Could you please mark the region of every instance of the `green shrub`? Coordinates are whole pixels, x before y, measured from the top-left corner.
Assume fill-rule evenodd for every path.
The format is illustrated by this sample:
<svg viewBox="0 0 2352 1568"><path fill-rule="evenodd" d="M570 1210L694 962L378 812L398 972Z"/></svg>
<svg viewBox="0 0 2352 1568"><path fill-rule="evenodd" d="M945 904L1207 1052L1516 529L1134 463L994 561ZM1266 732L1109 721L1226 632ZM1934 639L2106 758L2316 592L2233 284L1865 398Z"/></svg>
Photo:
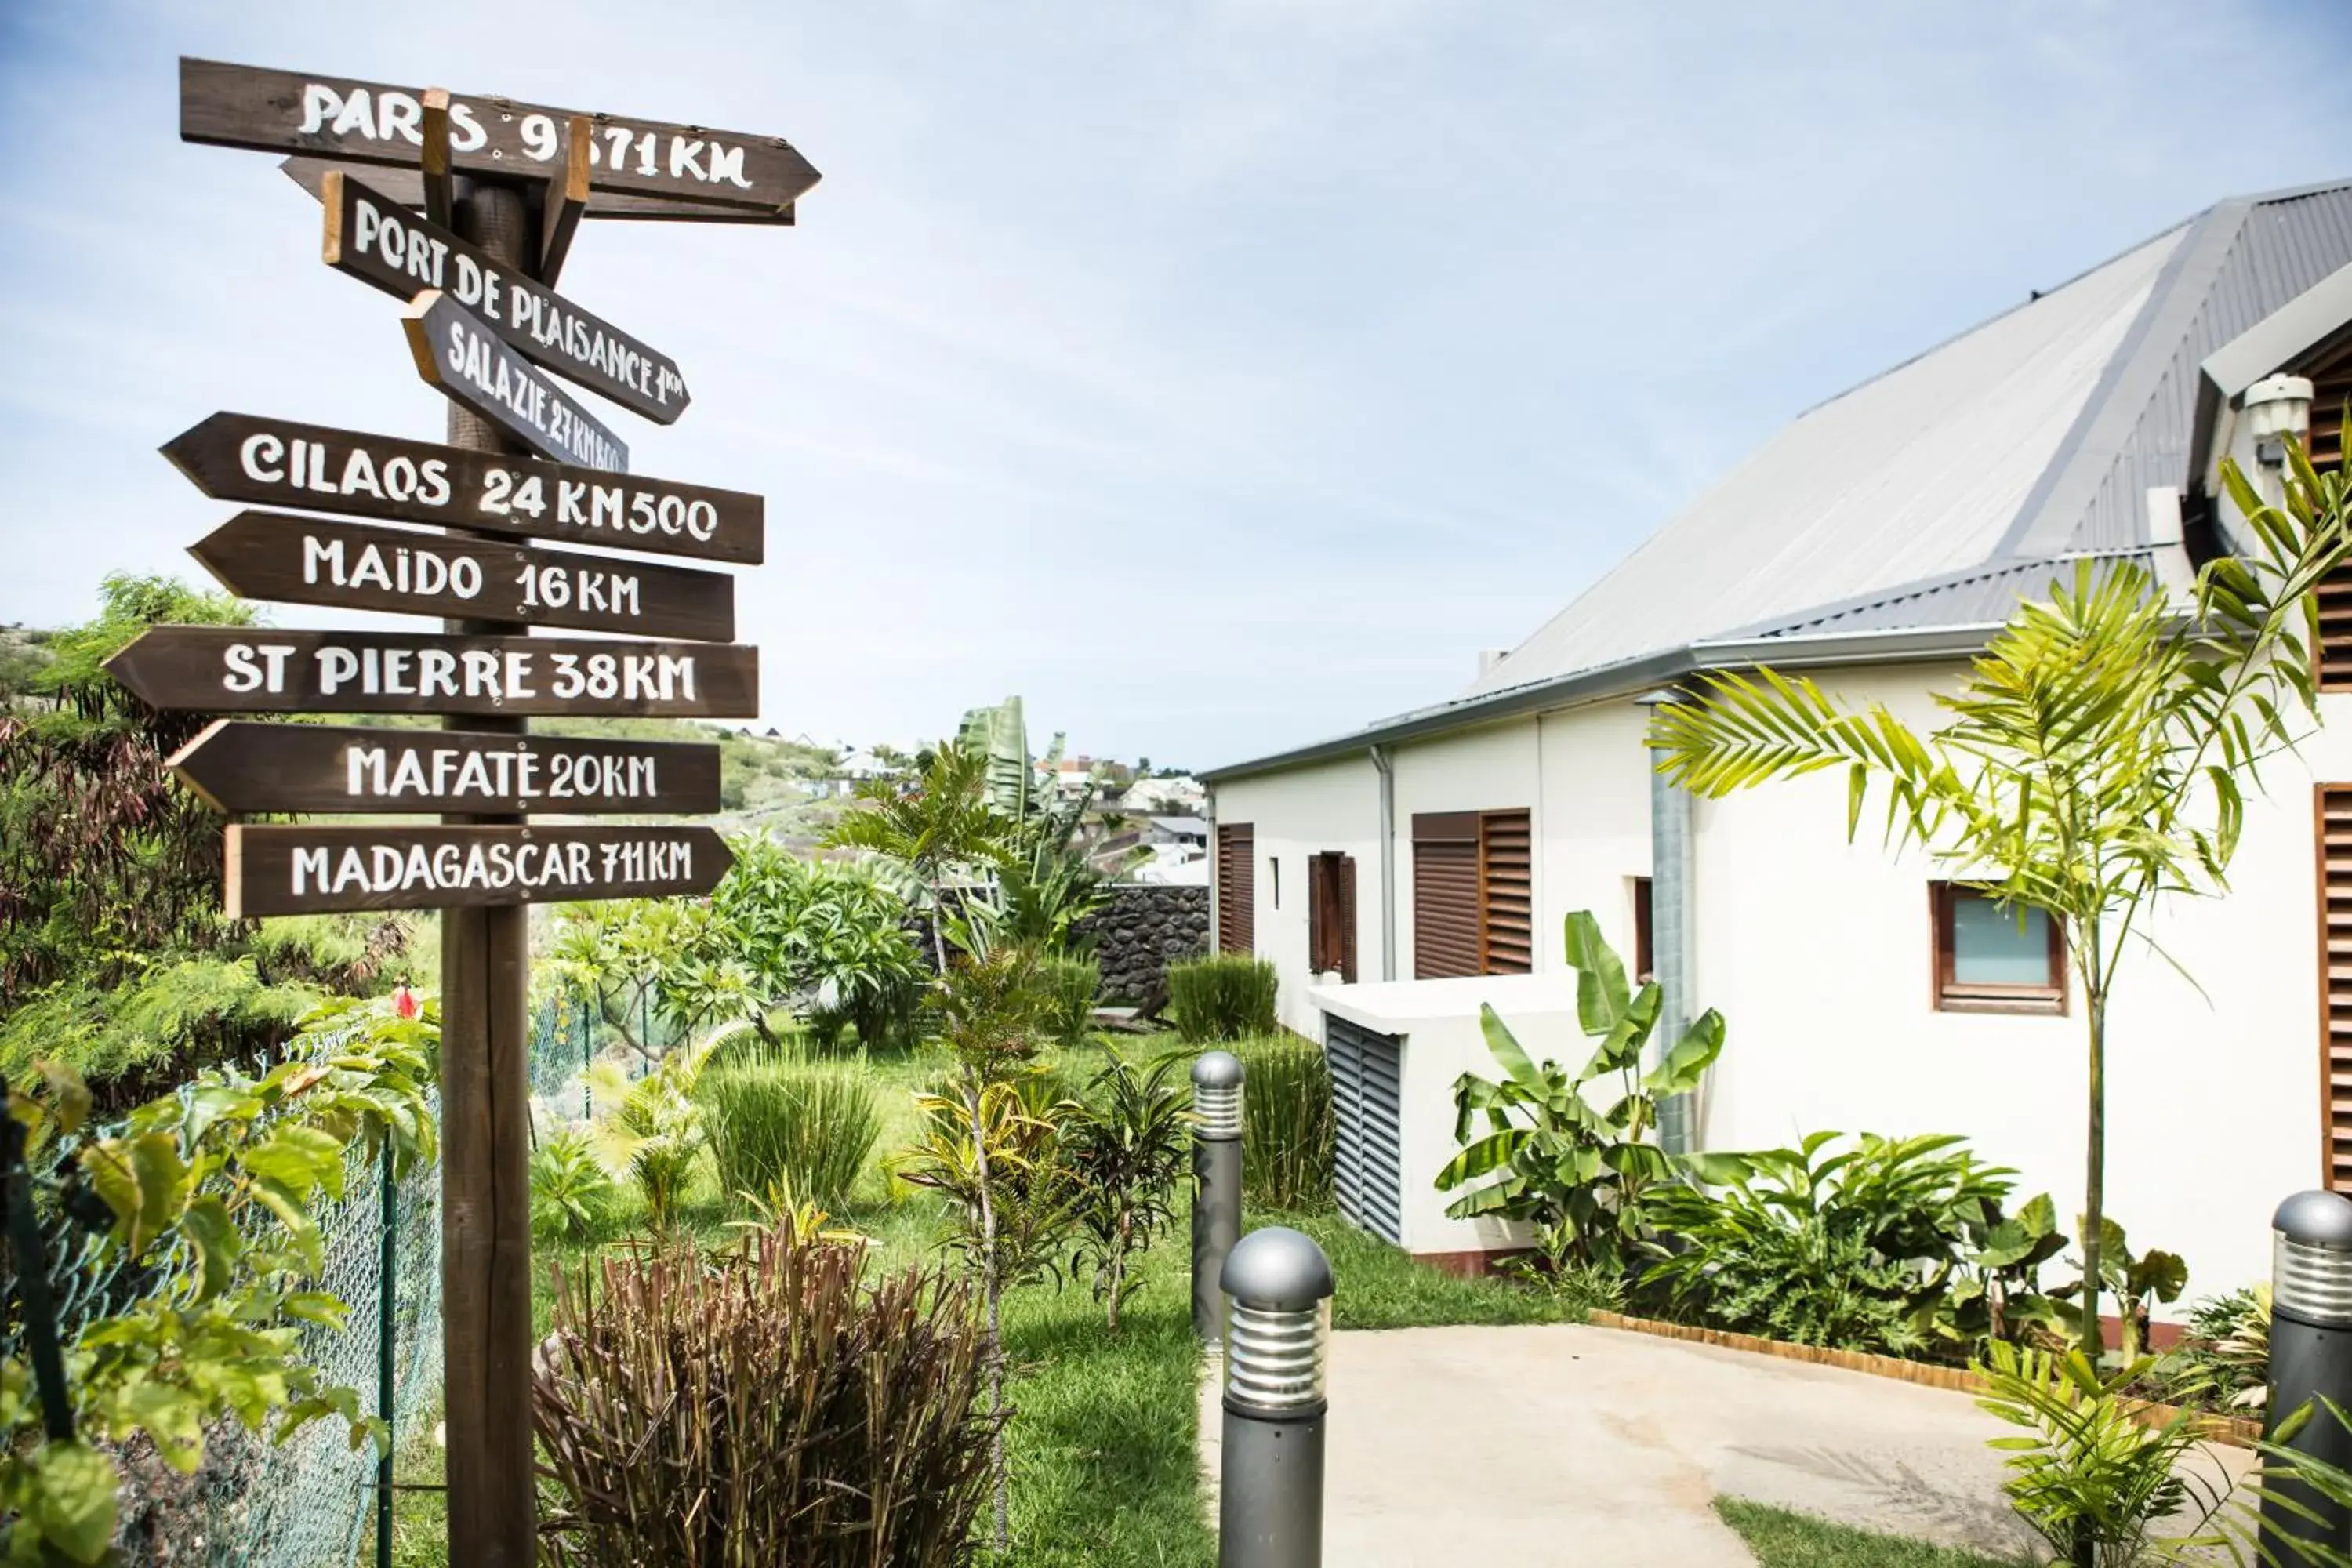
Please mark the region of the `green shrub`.
<svg viewBox="0 0 2352 1568"><path fill-rule="evenodd" d="M1100 987L1099 963L1090 959L1049 956L1041 965L1048 995L1044 1022L1047 1033L1066 1050L1083 1045L1090 1031Z"/></svg>
<svg viewBox="0 0 2352 1568"><path fill-rule="evenodd" d="M1244 1197L1250 1209L1301 1210L1320 1207L1331 1201L1336 1118L1328 1065L1320 1047L1289 1034L1270 1034L1237 1043L1236 1053L1244 1063Z"/></svg>
<svg viewBox="0 0 2352 1568"><path fill-rule="evenodd" d="M579 1246L602 1239L614 1217L617 1194L613 1180L596 1152L593 1141L583 1131L566 1131L547 1138L532 1154L530 1173L531 1223L534 1236L541 1240Z"/></svg>
<svg viewBox="0 0 2352 1568"><path fill-rule="evenodd" d="M1277 976L1272 963L1239 953L1221 953L1171 964L1167 971L1171 1017L1183 1040L1192 1044L1220 1043L1276 1032Z"/></svg>
<svg viewBox="0 0 2352 1568"><path fill-rule="evenodd" d="M847 1199L880 1133L882 1120L877 1089L859 1066L803 1063L782 1052L758 1054L742 1051L705 1073L698 1087L721 1190L729 1194L761 1194L778 1185L818 1205L836 1209Z"/></svg>
<svg viewBox="0 0 2352 1568"><path fill-rule="evenodd" d="M554 1564L790 1563L799 1568L948 1568L971 1562L972 1525L985 1491L992 1420L980 1406L981 1331L964 1289L914 1269L864 1283L865 1248L798 1235L787 1225L708 1259L682 1239L649 1254L610 1258L560 1282L550 1336L533 1363L533 1416L545 1471L562 1500L547 1528L546 1549Z"/></svg>

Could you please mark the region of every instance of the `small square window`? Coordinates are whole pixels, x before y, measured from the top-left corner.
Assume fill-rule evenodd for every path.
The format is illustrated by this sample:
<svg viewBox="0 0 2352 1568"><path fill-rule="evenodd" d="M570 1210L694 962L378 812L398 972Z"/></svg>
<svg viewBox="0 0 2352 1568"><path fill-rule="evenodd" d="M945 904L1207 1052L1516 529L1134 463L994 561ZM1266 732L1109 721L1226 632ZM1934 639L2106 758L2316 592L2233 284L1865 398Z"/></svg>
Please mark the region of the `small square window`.
<svg viewBox="0 0 2352 1568"><path fill-rule="evenodd" d="M1634 926L1634 981L1636 984L1645 984L1654 978L1653 917L1653 883L1649 877L1632 878Z"/></svg>
<svg viewBox="0 0 2352 1568"><path fill-rule="evenodd" d="M2067 1008L2066 954L2062 926L2044 911L2018 905L2005 906L1982 891L1949 883L1931 883L1936 944L1936 1004L1940 1010L2063 1014Z"/></svg>

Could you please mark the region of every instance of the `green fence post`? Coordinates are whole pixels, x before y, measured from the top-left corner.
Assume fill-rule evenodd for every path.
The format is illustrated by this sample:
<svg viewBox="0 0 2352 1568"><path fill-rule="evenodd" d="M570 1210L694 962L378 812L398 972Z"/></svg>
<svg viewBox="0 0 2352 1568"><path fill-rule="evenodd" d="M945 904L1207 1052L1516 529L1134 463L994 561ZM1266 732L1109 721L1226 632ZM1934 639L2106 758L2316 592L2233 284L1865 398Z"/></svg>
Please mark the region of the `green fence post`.
<svg viewBox="0 0 2352 1568"><path fill-rule="evenodd" d="M0 1184L5 1184L6 1228L14 1258L18 1298L26 1332L26 1347L48 1442L71 1442L75 1436L45 1250L32 1196L32 1178L26 1156L26 1128L5 1106L5 1085L0 1085Z"/></svg>
<svg viewBox="0 0 2352 1568"><path fill-rule="evenodd" d="M379 1277L379 1328L378 1411L386 1429L384 1446L377 1462L375 1568L391 1568L393 1558L394 1420L395 1416L396 1274L398 1246L398 1198L393 1142L387 1137L382 1153L380 1213L382 1225Z"/></svg>

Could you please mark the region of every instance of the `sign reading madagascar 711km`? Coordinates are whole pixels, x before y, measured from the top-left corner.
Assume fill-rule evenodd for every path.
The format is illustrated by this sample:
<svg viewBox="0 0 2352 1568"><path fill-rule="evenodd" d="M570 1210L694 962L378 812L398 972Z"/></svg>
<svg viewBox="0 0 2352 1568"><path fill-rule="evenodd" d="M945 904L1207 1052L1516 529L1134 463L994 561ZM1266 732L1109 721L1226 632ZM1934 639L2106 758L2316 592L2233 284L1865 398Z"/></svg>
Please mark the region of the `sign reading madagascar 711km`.
<svg viewBox="0 0 2352 1568"><path fill-rule="evenodd" d="M721 837L710 827L572 825L420 826L231 825L226 827L224 912L232 918L381 910L497 906L535 902L705 894L712 890L733 860Z"/></svg>
<svg viewBox="0 0 2352 1568"><path fill-rule="evenodd" d="M583 467L221 411L173 439L161 450L203 493L214 499L385 520L427 523L746 564L761 563L764 552L764 499L759 495L644 477L624 477Z"/></svg>

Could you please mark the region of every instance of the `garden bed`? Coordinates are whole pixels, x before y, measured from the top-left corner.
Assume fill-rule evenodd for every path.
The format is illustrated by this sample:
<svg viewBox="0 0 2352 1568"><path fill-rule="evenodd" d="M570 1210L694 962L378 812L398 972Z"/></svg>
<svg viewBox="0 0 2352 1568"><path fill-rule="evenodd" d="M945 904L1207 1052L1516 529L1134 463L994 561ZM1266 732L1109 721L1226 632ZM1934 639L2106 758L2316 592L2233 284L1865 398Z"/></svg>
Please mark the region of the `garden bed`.
<svg viewBox="0 0 2352 1568"><path fill-rule="evenodd" d="M1982 1381L1966 1369L1880 1354L1792 1343L1743 1333L1638 1318L1596 1309L1589 1316L1591 1326L1647 1334L1847 1370L1912 1384L1966 1393L1981 1392ZM2237 1447L2252 1447L2262 1436L2262 1423L2243 1418L2191 1410L2191 1424L2204 1439ZM2179 1406L2152 1402L2135 1406L2132 1417L2143 1426L2163 1427L2184 1412Z"/></svg>

